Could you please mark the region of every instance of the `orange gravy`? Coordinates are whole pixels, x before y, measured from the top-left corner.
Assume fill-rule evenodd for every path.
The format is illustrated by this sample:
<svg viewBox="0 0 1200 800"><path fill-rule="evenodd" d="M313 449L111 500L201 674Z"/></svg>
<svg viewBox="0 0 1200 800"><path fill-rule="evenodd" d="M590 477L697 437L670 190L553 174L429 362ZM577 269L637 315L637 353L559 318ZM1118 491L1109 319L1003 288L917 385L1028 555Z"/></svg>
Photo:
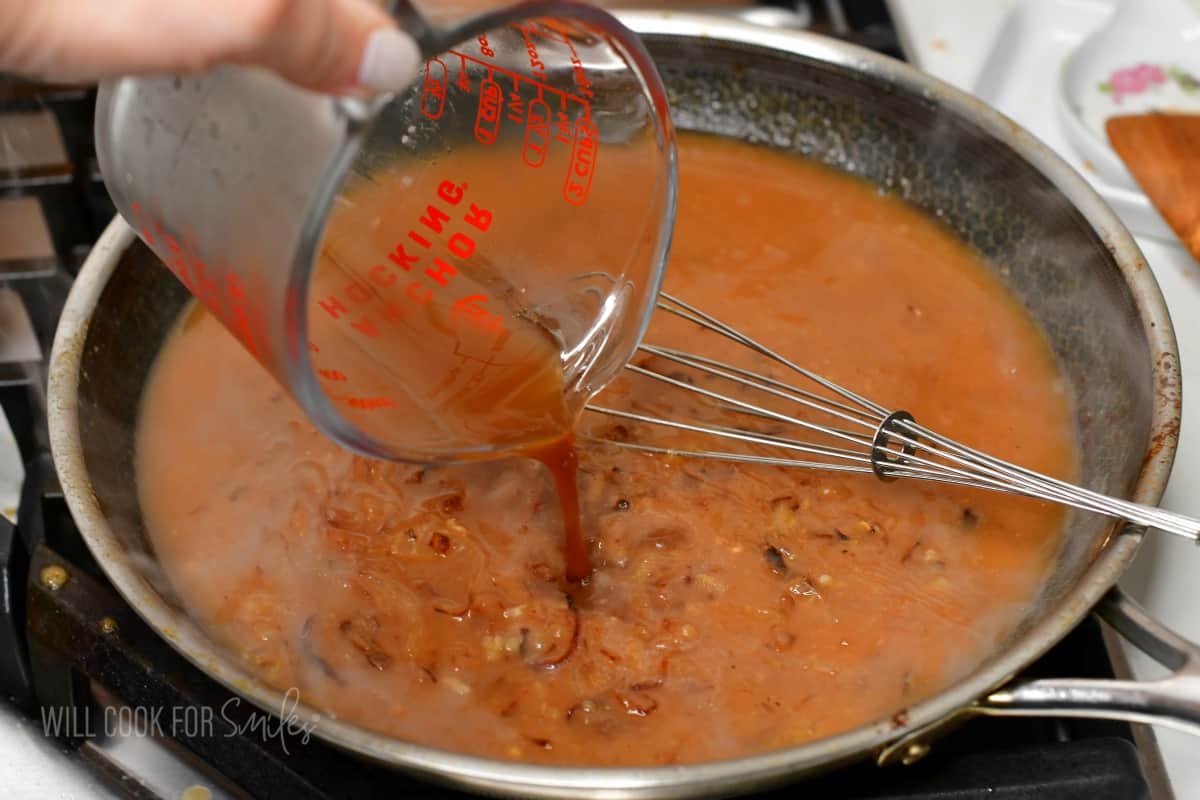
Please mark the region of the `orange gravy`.
<svg viewBox="0 0 1200 800"><path fill-rule="evenodd" d="M367 460L340 449L317 432L287 395L207 313L196 313L168 341L146 391L138 440L138 483L144 514L163 568L194 618L256 675L341 718L396 737L464 753L545 763L606 765L669 764L742 756L832 735L894 714L964 676L1002 645L1035 597L1059 544L1063 513L1047 504L941 485L642 454L589 442L587 435L704 448L712 445L684 432L661 438L646 426L585 414L580 426L578 491L586 553L594 572L583 585L564 592L563 520L550 472L528 458L429 469ZM680 140L680 210L666 288L799 362L885 405L909 409L922 423L1031 467L1069 478L1075 461L1071 406L1047 345L1025 313L977 258L929 219L865 184L791 156L718 139L685 134ZM686 403L653 381L625 375L601 395L602 403L653 415ZM646 340L728 359L736 349L684 320L657 319Z"/></svg>

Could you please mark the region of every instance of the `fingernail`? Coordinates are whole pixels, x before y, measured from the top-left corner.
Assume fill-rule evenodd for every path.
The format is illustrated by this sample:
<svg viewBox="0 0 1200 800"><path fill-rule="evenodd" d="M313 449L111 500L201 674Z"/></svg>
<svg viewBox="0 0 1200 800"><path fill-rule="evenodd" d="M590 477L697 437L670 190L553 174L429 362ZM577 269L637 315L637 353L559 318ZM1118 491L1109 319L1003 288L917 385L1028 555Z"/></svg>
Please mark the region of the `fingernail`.
<svg viewBox="0 0 1200 800"><path fill-rule="evenodd" d="M399 91L409 86L417 75L422 59L418 45L410 35L398 29L386 28L374 31L369 37L359 69L358 80L362 86L379 91Z"/></svg>

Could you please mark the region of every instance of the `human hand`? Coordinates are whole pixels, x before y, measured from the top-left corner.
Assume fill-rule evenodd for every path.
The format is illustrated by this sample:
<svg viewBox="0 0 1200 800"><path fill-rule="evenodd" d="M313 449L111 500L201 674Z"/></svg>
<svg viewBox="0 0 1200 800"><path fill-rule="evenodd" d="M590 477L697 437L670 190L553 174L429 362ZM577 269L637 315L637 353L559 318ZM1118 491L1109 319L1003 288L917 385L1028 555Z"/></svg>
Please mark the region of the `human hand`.
<svg viewBox="0 0 1200 800"><path fill-rule="evenodd" d="M397 28L386 12L367 0L0 0L0 70L55 82L90 82L118 75L197 72L224 62L262 66L305 88L334 93L360 88L395 91L408 85L422 62L415 40Z"/></svg>

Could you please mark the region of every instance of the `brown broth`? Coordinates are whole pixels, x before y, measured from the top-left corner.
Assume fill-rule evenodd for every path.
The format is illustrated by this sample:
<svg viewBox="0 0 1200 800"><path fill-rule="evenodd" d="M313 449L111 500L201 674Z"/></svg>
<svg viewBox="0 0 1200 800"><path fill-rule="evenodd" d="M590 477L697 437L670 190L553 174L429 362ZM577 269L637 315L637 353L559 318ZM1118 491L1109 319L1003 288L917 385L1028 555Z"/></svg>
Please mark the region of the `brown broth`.
<svg viewBox="0 0 1200 800"><path fill-rule="evenodd" d="M682 447L711 446L697 437L585 414L578 433L578 499L592 576L566 593L563 574L580 574L581 553L562 547L563 518L551 473L529 458L431 469L362 459L332 445L211 316L199 314L168 341L146 391L138 438L138 481L144 515L160 561L193 617L251 670L279 689L297 688L302 701L383 733L468 754L547 763L613 765L683 763L745 755L824 737L891 715L960 679L1004 643L1033 601L1059 545L1063 512L1048 504L935 484L647 455L589 442L589 435ZM680 209L667 288L814 370L889 406L909 408L924 424L1036 469L1070 478L1076 458L1069 400L1044 338L984 264L931 220L864 184L787 154L686 134L680 142ZM624 375L599 398L607 405L647 412L720 413L648 380ZM769 367L681 319L661 318L646 339L763 369ZM561 451L540 453L543 462L563 464Z"/></svg>

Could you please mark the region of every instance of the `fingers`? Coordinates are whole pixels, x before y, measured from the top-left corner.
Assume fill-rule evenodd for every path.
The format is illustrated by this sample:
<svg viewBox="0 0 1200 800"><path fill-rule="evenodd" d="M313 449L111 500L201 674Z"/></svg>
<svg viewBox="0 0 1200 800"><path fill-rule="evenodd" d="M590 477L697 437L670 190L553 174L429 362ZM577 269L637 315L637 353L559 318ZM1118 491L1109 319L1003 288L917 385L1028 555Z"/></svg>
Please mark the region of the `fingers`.
<svg viewBox="0 0 1200 800"><path fill-rule="evenodd" d="M200 71L219 63L232 62L265 67L306 88L331 92L346 91L358 86L385 91L406 87L421 65L417 43L394 26L387 14L367 0L97 0L1 0L0 5L0 69L49 80L86 82L121 75Z"/></svg>
<svg viewBox="0 0 1200 800"><path fill-rule="evenodd" d="M400 89L410 82L420 63L419 49L411 37L395 28L391 20L382 10L363 0L250 0L251 11L241 20L240 33L247 38L227 56L231 60L268 67L299 85L322 91L344 91L359 84L373 89Z"/></svg>
<svg viewBox="0 0 1200 800"><path fill-rule="evenodd" d="M405 32L393 28L374 30L368 38L364 52L358 67L358 84L365 88L384 91L398 91L407 87L419 72L423 61L417 43Z"/></svg>

